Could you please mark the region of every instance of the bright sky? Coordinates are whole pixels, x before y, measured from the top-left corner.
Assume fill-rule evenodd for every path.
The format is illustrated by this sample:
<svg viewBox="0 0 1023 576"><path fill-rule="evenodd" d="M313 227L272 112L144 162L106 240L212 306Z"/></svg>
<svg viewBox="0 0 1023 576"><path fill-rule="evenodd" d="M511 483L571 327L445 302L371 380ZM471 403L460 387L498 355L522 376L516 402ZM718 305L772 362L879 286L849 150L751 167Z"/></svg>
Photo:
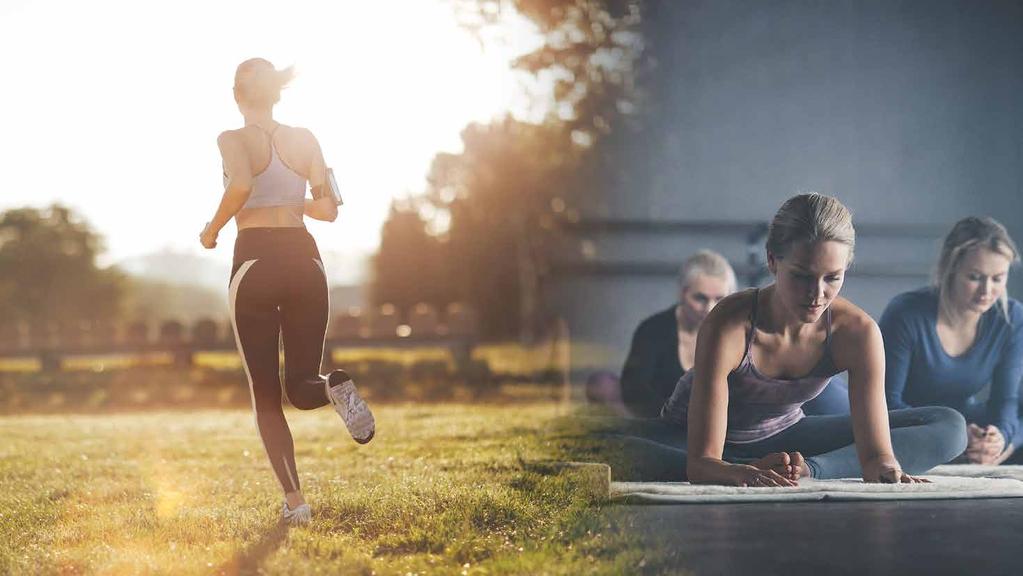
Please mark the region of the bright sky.
<svg viewBox="0 0 1023 576"><path fill-rule="evenodd" d="M374 251L390 199L421 191L434 153L460 150L459 132L467 124L527 106L521 76L509 70L509 60L535 47L539 39L527 22L513 21L501 41L482 45L457 25L452 8L445 0L231 1L4 0L0 7L0 72L4 76L0 110L0 209L59 201L78 209L107 240L106 263L162 249L200 252L197 235L212 214L222 193L220 159L215 140L220 131L242 125L231 91L235 65L252 56L266 57L280 68L294 63L300 74L278 104L275 115L282 123L310 127L320 140L328 164L335 168L345 201L338 222L309 224L323 251L351 253ZM229 223L214 254L228 261L235 232Z"/></svg>

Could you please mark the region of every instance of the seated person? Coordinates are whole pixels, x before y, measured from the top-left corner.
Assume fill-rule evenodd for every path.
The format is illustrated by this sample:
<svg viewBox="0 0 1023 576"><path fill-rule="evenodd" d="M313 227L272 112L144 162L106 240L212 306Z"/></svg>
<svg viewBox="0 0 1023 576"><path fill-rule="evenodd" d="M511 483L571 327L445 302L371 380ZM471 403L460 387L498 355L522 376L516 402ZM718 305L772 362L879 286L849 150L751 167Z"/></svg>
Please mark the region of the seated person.
<svg viewBox="0 0 1023 576"><path fill-rule="evenodd" d="M698 334L694 369L684 375L664 407L662 420L622 420L623 439L633 439L628 448L643 462L675 462L674 475L689 482L759 487L793 486L806 475L818 479L861 477L868 482L917 482L914 476L957 457L966 447L966 424L961 414L947 407L926 407L887 411L884 393L884 347L878 325L858 307L838 295L853 257L855 234L849 211L836 199L818 194L803 194L787 200L772 220L766 245L768 266L775 279L768 287L743 291L724 298L705 319ZM806 416L801 405L818 395L833 375L847 370L851 415Z"/></svg>
<svg viewBox="0 0 1023 576"><path fill-rule="evenodd" d="M736 289L735 273L724 256L709 250L700 250L688 259L681 268L679 276L679 299L678 303L642 321L634 333L630 350L621 375L622 396L626 406L633 415L643 417L655 417L682 375L693 365L697 332L701 322L720 300Z"/></svg>
<svg viewBox="0 0 1023 576"><path fill-rule="evenodd" d="M693 365L697 332L703 320L721 299L736 290L736 279L733 269L723 256L710 250L700 250L688 259L681 268L679 276L679 303L644 320L635 331L630 350L621 375L621 396L630 414L639 417L656 417L682 375ZM848 389L840 376L819 395L804 406L806 414L849 414Z"/></svg>
<svg viewBox="0 0 1023 576"><path fill-rule="evenodd" d="M1006 284L1011 263L1019 260L1017 247L1004 227L994 219L969 217L959 221L945 238L937 269L935 285L900 294L889 303L880 322L886 353L886 393L889 410L917 406L947 406L958 410L968 421L966 460L973 463L998 464L1007 461L1023 442L1023 433L1019 424L1019 390L1023 367L1023 306L1016 300L1007 297ZM986 402L978 402L973 398L990 382L990 394Z"/></svg>

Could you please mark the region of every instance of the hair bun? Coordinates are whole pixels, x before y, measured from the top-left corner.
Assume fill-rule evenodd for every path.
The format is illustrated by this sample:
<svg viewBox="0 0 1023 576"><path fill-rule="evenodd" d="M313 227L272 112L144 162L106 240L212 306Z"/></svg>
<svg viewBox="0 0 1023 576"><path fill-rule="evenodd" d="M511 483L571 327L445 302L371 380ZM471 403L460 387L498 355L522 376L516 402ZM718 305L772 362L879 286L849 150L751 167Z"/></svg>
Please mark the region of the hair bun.
<svg viewBox="0 0 1023 576"><path fill-rule="evenodd" d="M295 76L293 65L280 70L275 69L272 63L262 58L252 58L241 63L236 69L234 89L239 100L253 105L272 105L279 101L281 90L287 86Z"/></svg>

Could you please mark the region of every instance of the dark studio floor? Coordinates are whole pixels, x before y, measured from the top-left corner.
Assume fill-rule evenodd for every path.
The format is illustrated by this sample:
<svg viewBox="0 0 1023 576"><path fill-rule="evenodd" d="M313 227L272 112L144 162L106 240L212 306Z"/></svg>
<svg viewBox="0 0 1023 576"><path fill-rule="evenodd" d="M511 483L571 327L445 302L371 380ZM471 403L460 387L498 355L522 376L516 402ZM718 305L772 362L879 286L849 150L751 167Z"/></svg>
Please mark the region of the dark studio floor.
<svg viewBox="0 0 1023 576"><path fill-rule="evenodd" d="M912 575L960 574L967 575L1023 575L1023 498L925 501L774 503L620 506L610 510L613 527L642 534L653 550L667 551L667 563L653 562L643 567L705 575L728 574L742 575L785 574L789 576L843 574L870 576L889 574Z"/></svg>

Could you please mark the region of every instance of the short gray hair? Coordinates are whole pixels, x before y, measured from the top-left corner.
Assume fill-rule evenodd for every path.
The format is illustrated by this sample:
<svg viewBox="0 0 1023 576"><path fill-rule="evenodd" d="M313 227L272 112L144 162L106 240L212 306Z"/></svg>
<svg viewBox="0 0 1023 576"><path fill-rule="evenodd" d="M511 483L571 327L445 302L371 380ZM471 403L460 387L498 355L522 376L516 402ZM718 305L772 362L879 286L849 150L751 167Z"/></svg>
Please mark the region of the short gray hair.
<svg viewBox="0 0 1023 576"><path fill-rule="evenodd" d="M734 270L725 257L718 253L707 249L701 249L688 258L682 266L679 273L680 288L685 288L696 276L700 275L724 279L727 285L727 292L735 292L737 284Z"/></svg>

